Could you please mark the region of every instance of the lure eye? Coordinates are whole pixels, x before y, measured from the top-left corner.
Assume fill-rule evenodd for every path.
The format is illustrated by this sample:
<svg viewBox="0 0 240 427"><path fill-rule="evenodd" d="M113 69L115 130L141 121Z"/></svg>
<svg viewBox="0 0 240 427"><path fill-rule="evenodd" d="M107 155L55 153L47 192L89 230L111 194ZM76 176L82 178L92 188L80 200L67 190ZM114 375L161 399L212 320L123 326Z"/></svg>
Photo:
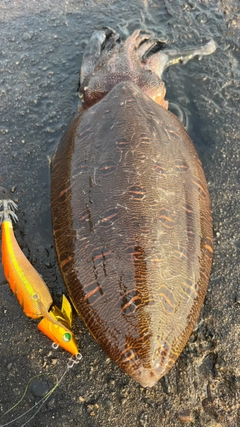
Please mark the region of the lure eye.
<svg viewBox="0 0 240 427"><path fill-rule="evenodd" d="M63 341L65 342L69 342L71 339L71 334L69 333L65 333L63 336Z"/></svg>

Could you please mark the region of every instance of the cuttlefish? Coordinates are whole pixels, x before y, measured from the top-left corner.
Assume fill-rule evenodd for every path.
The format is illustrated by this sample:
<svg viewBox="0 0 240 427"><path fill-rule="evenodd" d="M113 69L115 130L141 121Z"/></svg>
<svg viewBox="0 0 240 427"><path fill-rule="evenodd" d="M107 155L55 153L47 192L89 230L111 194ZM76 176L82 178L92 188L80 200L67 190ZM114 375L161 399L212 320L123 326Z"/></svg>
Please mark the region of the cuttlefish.
<svg viewBox="0 0 240 427"><path fill-rule="evenodd" d="M81 109L63 136L52 161L52 186L51 195L53 230L59 266L72 303L98 344L119 367L143 386L150 387L167 373L181 353L194 327L204 300L209 280L213 254L212 218L208 188L202 166L195 148L187 132L176 116L168 110L168 103L165 99L165 85L161 78L163 71L172 64L186 62L193 57L208 55L214 52L216 46L213 40L202 46L180 52L168 49L164 43L151 35L137 30L123 42L114 30L106 27L94 32L83 54L80 83Z"/></svg>

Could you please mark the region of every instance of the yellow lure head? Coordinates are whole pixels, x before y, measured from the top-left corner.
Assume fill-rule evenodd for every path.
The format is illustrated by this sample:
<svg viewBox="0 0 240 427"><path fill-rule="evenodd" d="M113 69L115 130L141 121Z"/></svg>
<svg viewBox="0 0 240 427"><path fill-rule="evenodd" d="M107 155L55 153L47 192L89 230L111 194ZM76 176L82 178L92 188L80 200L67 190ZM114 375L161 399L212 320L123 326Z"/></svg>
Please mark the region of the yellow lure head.
<svg viewBox="0 0 240 427"><path fill-rule="evenodd" d="M54 305L49 312L44 314L44 317L38 325L39 330L40 330L54 342L64 349L69 352L73 355L77 355L79 353L75 337L71 330L72 318L72 312L71 305L67 299L63 294L62 306L61 310Z"/></svg>

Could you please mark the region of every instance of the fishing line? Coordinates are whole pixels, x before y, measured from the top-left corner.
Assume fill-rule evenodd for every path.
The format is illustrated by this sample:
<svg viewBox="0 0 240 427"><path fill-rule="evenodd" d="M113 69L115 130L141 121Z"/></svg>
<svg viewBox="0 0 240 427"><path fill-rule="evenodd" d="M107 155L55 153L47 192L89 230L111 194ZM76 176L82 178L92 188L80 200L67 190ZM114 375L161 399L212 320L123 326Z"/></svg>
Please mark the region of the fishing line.
<svg viewBox="0 0 240 427"><path fill-rule="evenodd" d="M2 416L3 417L19 406L19 405L23 400L28 390L30 384L34 379L45 376L52 377L56 379L56 383L36 404L19 416L12 420L4 424L1 424L0 427L6 427L19 420L35 409L38 405L39 406L36 410L34 414L23 424L19 427L25 427L36 415L40 411L42 407L47 401L59 385L60 385L68 371L75 365L79 363L83 356L79 353L74 359L73 357L69 358L66 368L59 380L58 379L57 375L53 374L39 374L31 378L28 382L23 394L18 402L5 412Z"/></svg>

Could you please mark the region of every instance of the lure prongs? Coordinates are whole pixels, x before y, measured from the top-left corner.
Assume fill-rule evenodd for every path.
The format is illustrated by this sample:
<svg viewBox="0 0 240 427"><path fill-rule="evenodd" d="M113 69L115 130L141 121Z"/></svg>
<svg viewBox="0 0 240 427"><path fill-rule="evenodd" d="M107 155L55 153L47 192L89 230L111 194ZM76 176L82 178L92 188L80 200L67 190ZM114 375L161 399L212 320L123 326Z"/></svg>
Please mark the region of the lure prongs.
<svg viewBox="0 0 240 427"><path fill-rule="evenodd" d="M8 220L16 222L18 221L18 218L14 210L17 210L18 208L16 203L9 199L5 199L7 200L0 200L0 209L1 207L3 208L1 212L0 213L0 221L1 223L4 221Z"/></svg>
<svg viewBox="0 0 240 427"><path fill-rule="evenodd" d="M63 294L62 306L61 310L54 306L52 298L48 287L42 278L27 259L19 246L14 234L12 221L17 221L18 219L14 211L18 206L11 200L0 200L0 206L2 209L0 216L2 231L2 262L6 279L11 289L16 296L26 315L29 317L37 319L43 317L42 321L39 323L38 328L54 342L74 355L78 355L78 350L75 338L71 330L72 322L72 312L71 305L67 299Z"/></svg>

